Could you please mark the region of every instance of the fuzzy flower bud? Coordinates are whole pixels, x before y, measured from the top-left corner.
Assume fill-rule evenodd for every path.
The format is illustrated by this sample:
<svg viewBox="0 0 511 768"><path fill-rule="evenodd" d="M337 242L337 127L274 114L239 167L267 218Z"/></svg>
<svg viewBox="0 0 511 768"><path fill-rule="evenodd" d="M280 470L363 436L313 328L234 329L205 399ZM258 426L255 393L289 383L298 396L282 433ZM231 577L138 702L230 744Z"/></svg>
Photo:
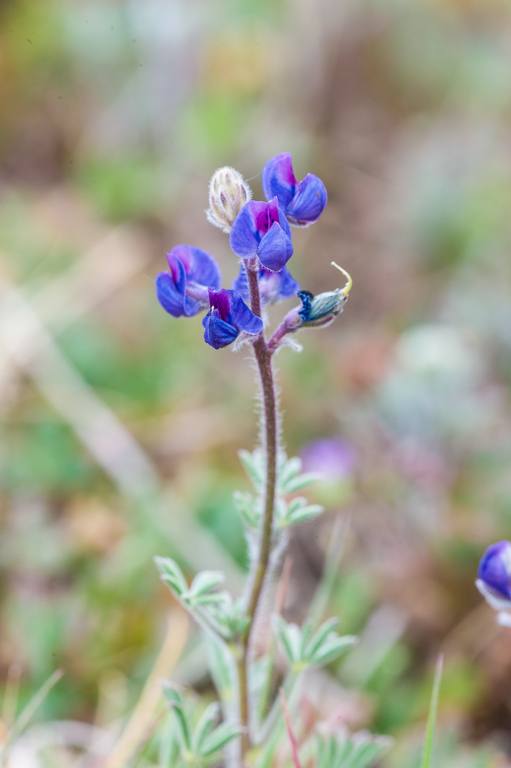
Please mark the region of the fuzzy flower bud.
<svg viewBox="0 0 511 768"><path fill-rule="evenodd" d="M216 170L211 178L209 186L209 200L210 206L206 213L208 221L225 232L229 233L235 219L245 203L251 200L252 192L240 173L231 167L227 166Z"/></svg>

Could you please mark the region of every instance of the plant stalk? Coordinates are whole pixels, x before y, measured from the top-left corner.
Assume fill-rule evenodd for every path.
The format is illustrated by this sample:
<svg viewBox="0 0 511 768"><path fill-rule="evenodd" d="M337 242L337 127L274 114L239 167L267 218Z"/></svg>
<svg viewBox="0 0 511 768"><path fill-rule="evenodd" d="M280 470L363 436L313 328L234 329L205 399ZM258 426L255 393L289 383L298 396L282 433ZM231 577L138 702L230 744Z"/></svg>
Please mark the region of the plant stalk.
<svg viewBox="0 0 511 768"><path fill-rule="evenodd" d="M249 746L248 725L250 720L248 686L248 670L250 641L270 561L277 475L278 425L277 400L272 362L272 352L268 347L263 331L253 344L254 352L260 376L263 404L263 423L264 447L266 454L266 481L264 497L264 506L259 553L252 579L247 608L248 622L246 629L241 638L241 652L238 664L240 708L240 722L246 729L242 745L243 755ZM261 305L257 261L255 259L247 265L247 274L250 294L251 308L254 313L261 317Z"/></svg>

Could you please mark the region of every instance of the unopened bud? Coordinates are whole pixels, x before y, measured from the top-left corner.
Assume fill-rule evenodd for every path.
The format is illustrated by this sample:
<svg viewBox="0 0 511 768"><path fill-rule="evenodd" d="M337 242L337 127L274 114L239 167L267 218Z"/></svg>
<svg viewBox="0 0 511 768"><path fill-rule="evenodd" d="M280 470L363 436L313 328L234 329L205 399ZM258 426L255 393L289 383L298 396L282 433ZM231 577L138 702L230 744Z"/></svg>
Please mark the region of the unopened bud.
<svg viewBox="0 0 511 768"><path fill-rule="evenodd" d="M209 190L209 202L210 206L206 213L208 221L228 233L230 232L233 222L243 206L251 199L252 195L250 188L239 172L232 168L226 166L215 171L210 181Z"/></svg>

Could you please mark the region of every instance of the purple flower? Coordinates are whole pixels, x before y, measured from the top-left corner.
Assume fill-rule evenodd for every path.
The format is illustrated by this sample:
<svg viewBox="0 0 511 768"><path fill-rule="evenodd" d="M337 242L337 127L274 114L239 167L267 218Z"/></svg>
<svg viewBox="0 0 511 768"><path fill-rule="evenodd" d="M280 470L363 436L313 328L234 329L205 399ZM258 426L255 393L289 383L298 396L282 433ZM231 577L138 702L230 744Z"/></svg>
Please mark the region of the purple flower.
<svg viewBox="0 0 511 768"><path fill-rule="evenodd" d="M234 290L222 289L217 291L209 289L209 296L210 312L204 317L202 322L204 329L204 340L216 350L230 344L239 336L240 332L252 336L257 335L263 330L263 323L260 317L253 313L238 294Z"/></svg>
<svg viewBox="0 0 511 768"><path fill-rule="evenodd" d="M173 248L167 256L170 271L158 274L156 278L156 289L158 301L167 312L175 317L196 315L200 310L209 306L208 288L218 289L221 285L221 272L214 258L204 250L187 245L178 245Z"/></svg>
<svg viewBox="0 0 511 768"><path fill-rule="evenodd" d="M327 203L327 194L325 186L319 178L312 174L307 174L303 180L298 183L293 172L292 159L290 153L281 153L270 159L266 164L262 173L262 183L265 196L269 200L277 196L279 205L290 223L296 226L306 227L315 222L319 218Z"/></svg>
<svg viewBox="0 0 511 768"><path fill-rule="evenodd" d="M329 481L334 481L347 478L353 471L356 458L355 452L351 444L337 437L332 437L311 441L305 446L301 454L304 471L316 473L320 478Z"/></svg>
<svg viewBox="0 0 511 768"><path fill-rule="evenodd" d="M259 270L259 286L261 298L263 304L271 304L295 296L301 287L284 266L279 272L273 272L261 266ZM242 263L238 276L232 283L232 288L240 294L244 300L249 300L249 290L246 269Z"/></svg>
<svg viewBox="0 0 511 768"><path fill-rule="evenodd" d="M273 271L280 271L293 254L293 249L289 225L284 215L280 214L277 197L269 202L251 201L245 204L234 221L229 238L231 247L235 254L245 260L258 256L261 264L267 269Z"/></svg>
<svg viewBox="0 0 511 768"><path fill-rule="evenodd" d="M511 605L511 542L507 541L501 541L492 545L487 549L480 562L478 570L478 577L477 586L492 606L498 610L503 608L504 606L500 604L503 600L507 605L508 609ZM496 602L492 602L491 597L496 598Z"/></svg>

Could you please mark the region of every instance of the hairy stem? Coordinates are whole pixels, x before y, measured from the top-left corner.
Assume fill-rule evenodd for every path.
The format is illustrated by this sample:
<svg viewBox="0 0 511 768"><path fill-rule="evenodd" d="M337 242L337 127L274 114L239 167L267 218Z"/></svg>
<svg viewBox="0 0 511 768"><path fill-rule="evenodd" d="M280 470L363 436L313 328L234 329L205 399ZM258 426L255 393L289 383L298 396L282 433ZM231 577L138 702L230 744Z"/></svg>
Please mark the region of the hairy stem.
<svg viewBox="0 0 511 768"><path fill-rule="evenodd" d="M264 509L258 558L254 569L247 608L249 621L241 639L241 656L238 662L240 703L240 722L248 729L249 715L248 677L249 647L256 616L270 562L277 473L278 429L277 401L272 363L272 354L262 333L253 344L254 352L259 371L263 401L263 423L264 445L266 456L266 481L264 499ZM258 266L255 260L247 267L247 272L252 312L261 316L261 305L258 276ZM248 730L243 742L243 754L249 745Z"/></svg>

